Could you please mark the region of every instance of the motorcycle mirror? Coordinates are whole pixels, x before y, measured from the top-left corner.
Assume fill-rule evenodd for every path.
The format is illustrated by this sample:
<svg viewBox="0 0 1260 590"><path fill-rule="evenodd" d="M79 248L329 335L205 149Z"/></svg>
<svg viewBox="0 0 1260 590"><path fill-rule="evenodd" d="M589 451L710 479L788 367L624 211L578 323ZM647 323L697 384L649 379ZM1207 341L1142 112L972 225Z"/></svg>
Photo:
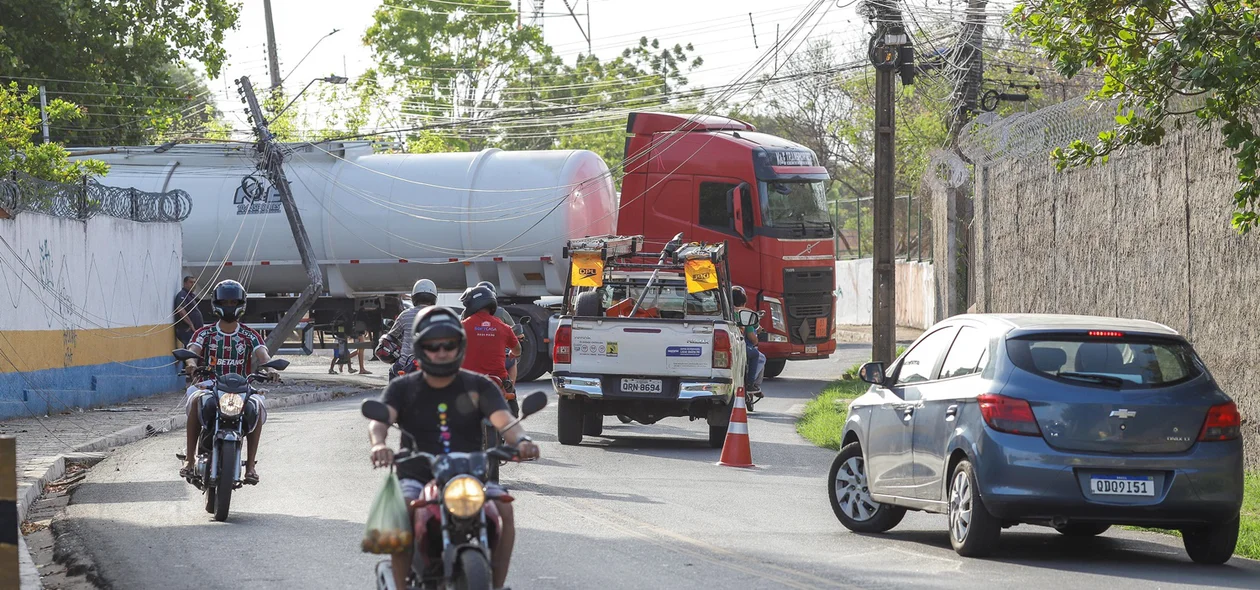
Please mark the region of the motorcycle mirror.
<svg viewBox="0 0 1260 590"><path fill-rule="evenodd" d="M532 319L530 316L523 316L519 318L518 317L517 322L520 324L527 324L531 323Z"/></svg>
<svg viewBox="0 0 1260 590"><path fill-rule="evenodd" d="M182 348L172 351L172 355L178 360L185 361L199 358L199 355L190 351Z"/></svg>
<svg viewBox="0 0 1260 590"><path fill-rule="evenodd" d="M522 418L542 410L547 404L547 398L546 394L540 391L536 391L527 395L521 400L520 407Z"/></svg>
<svg viewBox="0 0 1260 590"><path fill-rule="evenodd" d="M372 420L388 424L390 421L389 409L387 405L380 401L375 399L368 399L363 402L361 406L361 411L363 416Z"/></svg>
<svg viewBox="0 0 1260 590"><path fill-rule="evenodd" d="M285 370L289 365L290 361L283 359L273 359L261 366L274 369L281 371Z"/></svg>

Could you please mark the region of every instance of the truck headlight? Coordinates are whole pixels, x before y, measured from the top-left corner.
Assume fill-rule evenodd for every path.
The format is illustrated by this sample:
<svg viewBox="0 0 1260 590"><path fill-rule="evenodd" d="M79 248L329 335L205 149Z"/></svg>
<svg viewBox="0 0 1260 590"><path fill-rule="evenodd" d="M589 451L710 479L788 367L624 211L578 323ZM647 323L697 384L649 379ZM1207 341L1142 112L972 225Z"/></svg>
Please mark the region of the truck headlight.
<svg viewBox="0 0 1260 590"><path fill-rule="evenodd" d="M483 485L477 480L470 476L459 476L447 483L443 491L444 504L453 516L460 518L468 518L476 514L482 507L485 501L485 493Z"/></svg>
<svg viewBox="0 0 1260 590"><path fill-rule="evenodd" d="M225 393L220 396L219 401L219 410L221 415L225 417L234 417L238 416L242 413L244 406L244 400L243 396L237 393Z"/></svg>
<svg viewBox="0 0 1260 590"><path fill-rule="evenodd" d="M768 301L773 328L780 331L786 331L786 323L782 303L775 301Z"/></svg>

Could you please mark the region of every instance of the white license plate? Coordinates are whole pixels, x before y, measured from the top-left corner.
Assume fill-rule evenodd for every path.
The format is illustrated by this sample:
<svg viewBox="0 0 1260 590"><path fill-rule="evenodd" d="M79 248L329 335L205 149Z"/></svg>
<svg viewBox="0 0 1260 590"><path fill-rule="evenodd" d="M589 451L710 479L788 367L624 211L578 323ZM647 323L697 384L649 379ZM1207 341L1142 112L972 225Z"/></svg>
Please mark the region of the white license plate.
<svg viewBox="0 0 1260 590"><path fill-rule="evenodd" d="M623 392L632 393L663 393L663 381L656 379L635 379L623 378L621 381L621 388Z"/></svg>
<svg viewBox="0 0 1260 590"><path fill-rule="evenodd" d="M818 345L807 345L805 348L805 352L808 354L816 354L818 351Z"/></svg>
<svg viewBox="0 0 1260 590"><path fill-rule="evenodd" d="M1153 478L1148 476L1091 476L1091 490L1094 495L1144 496L1154 496L1155 494Z"/></svg>

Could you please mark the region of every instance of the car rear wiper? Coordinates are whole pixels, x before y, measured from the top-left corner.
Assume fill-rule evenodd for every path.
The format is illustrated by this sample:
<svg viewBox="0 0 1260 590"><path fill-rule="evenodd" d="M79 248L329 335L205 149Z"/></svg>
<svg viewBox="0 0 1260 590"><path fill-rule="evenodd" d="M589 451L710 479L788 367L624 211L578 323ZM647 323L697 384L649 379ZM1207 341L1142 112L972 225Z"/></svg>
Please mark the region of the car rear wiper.
<svg viewBox="0 0 1260 590"><path fill-rule="evenodd" d="M1105 385L1111 386L1119 389L1123 385L1124 380L1112 376L1072 372L1059 372L1055 375L1061 377L1091 381Z"/></svg>

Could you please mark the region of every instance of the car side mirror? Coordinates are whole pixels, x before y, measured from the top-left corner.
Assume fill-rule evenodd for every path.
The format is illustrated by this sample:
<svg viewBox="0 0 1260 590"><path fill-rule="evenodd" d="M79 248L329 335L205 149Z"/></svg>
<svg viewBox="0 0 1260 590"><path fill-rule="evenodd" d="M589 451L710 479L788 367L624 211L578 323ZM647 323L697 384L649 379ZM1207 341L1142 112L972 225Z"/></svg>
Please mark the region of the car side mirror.
<svg viewBox="0 0 1260 590"><path fill-rule="evenodd" d="M883 385L886 381L886 377L884 369L884 363L880 362L869 362L862 365L859 370L859 378L865 382L876 385Z"/></svg>
<svg viewBox="0 0 1260 590"><path fill-rule="evenodd" d="M268 362L262 365L262 367L276 369L274 370L283 371L290 365L290 361L286 359L273 359Z"/></svg>
<svg viewBox="0 0 1260 590"><path fill-rule="evenodd" d="M759 314L751 310L739 310L737 314L737 321L740 326L745 327L749 327L757 325L759 322Z"/></svg>
<svg viewBox="0 0 1260 590"><path fill-rule="evenodd" d="M530 324L532 320L533 319L529 316L522 316L519 318L517 318L517 323L522 324Z"/></svg>
<svg viewBox="0 0 1260 590"><path fill-rule="evenodd" d="M747 244L751 239L751 221L752 211L750 193L750 184L742 183L727 192L728 203L731 214L735 233Z"/></svg>

